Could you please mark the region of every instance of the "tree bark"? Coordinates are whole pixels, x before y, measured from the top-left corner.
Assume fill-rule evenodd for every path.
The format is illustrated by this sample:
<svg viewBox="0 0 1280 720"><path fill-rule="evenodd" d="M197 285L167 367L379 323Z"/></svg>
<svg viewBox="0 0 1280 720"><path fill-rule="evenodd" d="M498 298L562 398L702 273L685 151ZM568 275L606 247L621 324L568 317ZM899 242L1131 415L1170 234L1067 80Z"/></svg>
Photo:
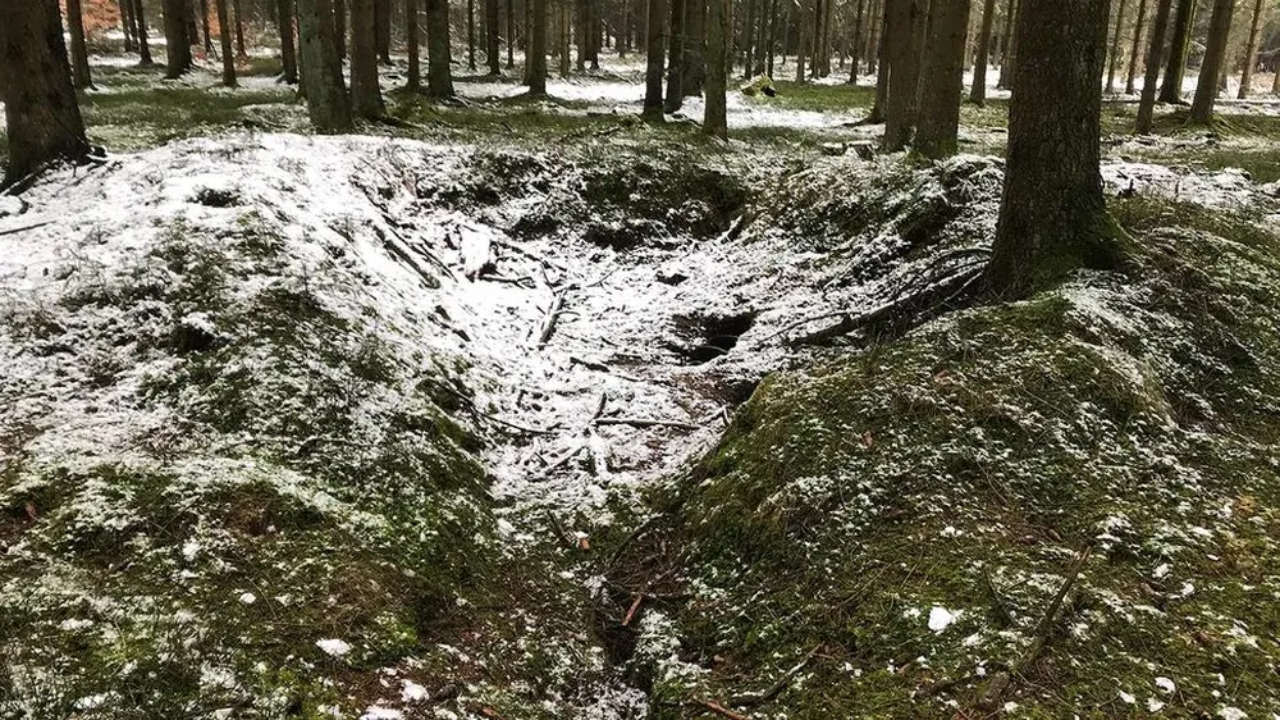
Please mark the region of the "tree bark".
<svg viewBox="0 0 1280 720"><path fill-rule="evenodd" d="M977 45L977 56L975 61L973 78L970 95L970 101L980 107L985 105L986 95L987 74L994 22L996 0L985 0L980 34Z"/></svg>
<svg viewBox="0 0 1280 720"><path fill-rule="evenodd" d="M373 9L374 27L375 31L374 38L378 61L385 65L391 65L390 50L391 26L391 0L374 0Z"/></svg>
<svg viewBox="0 0 1280 720"><path fill-rule="evenodd" d="M683 54L686 40L684 28L685 10L685 0L671 0L669 58L668 68L667 89L664 101L664 112L670 114L677 112L682 106L684 96L682 84L683 64Z"/></svg>
<svg viewBox="0 0 1280 720"><path fill-rule="evenodd" d="M405 0L406 10L406 32L408 63L406 82L406 90L417 93L421 91L420 31L419 18L419 9L417 0Z"/></svg>
<svg viewBox="0 0 1280 720"><path fill-rule="evenodd" d="M234 0L235 24L235 35L237 50L237 56L241 58L247 57L247 52L245 43L244 32L243 4L242 0Z"/></svg>
<svg viewBox="0 0 1280 720"><path fill-rule="evenodd" d="M235 64L235 57L233 48L232 33L227 5L227 0L215 0L220 33L220 41L222 56L222 84L227 87L237 87Z"/></svg>
<svg viewBox="0 0 1280 720"><path fill-rule="evenodd" d="M125 0L132 5L135 31L140 57L140 66L151 67L154 63L149 46L149 33L146 22L145 11L142 5L142 0Z"/></svg>
<svg viewBox="0 0 1280 720"><path fill-rule="evenodd" d="M451 59L449 13L448 0L426 0L428 52L428 95L437 98L451 98L455 97L451 71ZM541 51L543 72L545 76L546 26L546 13L545 0L538 0L542 13Z"/></svg>
<svg viewBox="0 0 1280 720"><path fill-rule="evenodd" d="M350 32L351 36L350 62L351 106L354 117L377 120L386 115L379 83L377 50L376 9L377 0L353 0Z"/></svg>
<svg viewBox="0 0 1280 720"><path fill-rule="evenodd" d="M468 68L472 71L476 71L476 49L475 26L475 15L474 0L467 0L467 36L468 58Z"/></svg>
<svg viewBox="0 0 1280 720"><path fill-rule="evenodd" d="M812 26L810 19L810 7L812 0L798 0L797 17L798 32L797 49L795 60L796 66L796 83L803 83L807 81L806 65L807 57L810 52L810 34ZM889 3L894 0L885 0Z"/></svg>
<svg viewBox="0 0 1280 720"><path fill-rule="evenodd" d="M1164 50L1165 39L1171 13L1173 0L1157 0L1158 4L1150 35L1150 42L1146 59L1144 78L1144 85L1141 95L1135 129L1136 134L1147 134L1152 130L1154 108L1160 71L1161 57Z"/></svg>
<svg viewBox="0 0 1280 720"><path fill-rule="evenodd" d="M1219 74L1224 68L1235 0L1215 0L1209 27L1204 59L1202 63L1196 91L1190 112L1190 122L1208 124L1212 118L1214 106L1219 90Z"/></svg>
<svg viewBox="0 0 1280 720"><path fill-rule="evenodd" d="M1174 22L1173 35L1163 82L1158 99L1162 103L1182 103L1182 87L1188 53L1196 10L1197 0L1178 0Z"/></svg>
<svg viewBox="0 0 1280 720"><path fill-rule="evenodd" d="M1125 94L1132 95L1135 91L1136 73L1138 60L1146 17L1148 0L1140 0L1134 30L1126 79Z"/></svg>
<svg viewBox="0 0 1280 720"><path fill-rule="evenodd" d="M298 68L297 57L295 52L293 19L294 15L294 0L277 0L276 4L278 29L281 41L282 77L287 84L296 84L298 80Z"/></svg>
<svg viewBox="0 0 1280 720"><path fill-rule="evenodd" d="M190 10L189 4L184 0L164 0L164 24L165 28L167 64L165 78L176 79L192 67L191 48L191 38L187 31L188 21L187 14Z"/></svg>
<svg viewBox="0 0 1280 720"><path fill-rule="evenodd" d="M532 0L532 25L528 48L528 79L529 91L531 95L546 95L547 66L546 54L547 36L547 15L546 0ZM445 3L447 0L427 0L431 2Z"/></svg>
<svg viewBox="0 0 1280 720"><path fill-rule="evenodd" d="M729 43L732 36L731 0L708 0L707 31L707 41L706 46L707 60L705 116L703 126L704 134L727 141L727 108L726 99L729 57Z"/></svg>
<svg viewBox="0 0 1280 720"><path fill-rule="evenodd" d="M919 124L913 148L926 158L939 159L953 155L957 152L960 108L964 74L964 60L970 13L970 0L931 0L928 18L928 35L925 45L925 59L919 87Z"/></svg>
<svg viewBox="0 0 1280 720"><path fill-rule="evenodd" d="M354 126L351 105L344 85L342 69L337 47L333 8L329 0L298 0L299 44L303 60L301 64L309 116L315 129L323 133L340 133L350 130Z"/></svg>
<svg viewBox="0 0 1280 720"><path fill-rule="evenodd" d="M10 187L38 171L48 163L61 159L79 161L91 154L72 81L57 0L4 0L0 5L0 88L4 88L9 156L6 174L1 187Z"/></svg>
<svg viewBox="0 0 1280 720"><path fill-rule="evenodd" d="M1250 29L1246 45L1244 59L1244 65L1238 99L1246 99L1251 91L1253 73L1258 62L1257 56L1259 35L1261 24L1261 19L1264 12L1264 0L1255 0Z"/></svg>
<svg viewBox="0 0 1280 720"><path fill-rule="evenodd" d="M500 75L500 47L499 43L500 31L500 13L499 0L485 0L486 26L486 58L489 75Z"/></svg>
<svg viewBox="0 0 1280 720"><path fill-rule="evenodd" d="M506 0L506 12L507 48L506 68L509 70L514 68L515 21L514 0Z"/></svg>
<svg viewBox="0 0 1280 720"><path fill-rule="evenodd" d="M984 280L987 293L1019 299L1079 268L1113 269L1123 261L1122 248L1107 215L1100 172L1101 80L1107 53L1108 0L1024 0L1016 30L1019 46L1036 49L1018 60L1014 70L1004 191L991 261Z"/></svg>
<svg viewBox="0 0 1280 720"><path fill-rule="evenodd" d="M707 0L682 0L685 7L685 44L683 58L682 89L684 97L702 96L706 72L705 52Z"/></svg>
<svg viewBox="0 0 1280 720"><path fill-rule="evenodd" d="M665 0L649 0L647 23L646 52L647 56L646 75L646 90L642 113L642 117L653 120L661 120L663 104L663 81L664 59L663 27L665 12Z"/></svg>
<svg viewBox="0 0 1280 720"><path fill-rule="evenodd" d="M213 54L213 46L211 32L210 14L208 4L209 0L200 0L199 5L201 17L200 21L203 40L203 45L206 56Z"/></svg>
<svg viewBox="0 0 1280 720"><path fill-rule="evenodd" d="M886 109L886 125L882 148L886 152L894 152L904 149L911 141L917 120L917 103L920 71L922 26L926 19L922 0L886 0L886 37L889 48L889 83Z"/></svg>
<svg viewBox="0 0 1280 720"><path fill-rule="evenodd" d="M82 9L80 0L66 0L68 32L70 39L73 85L77 89L87 89L93 86L88 59Z"/></svg>
<svg viewBox="0 0 1280 720"><path fill-rule="evenodd" d="M333 42L337 49L338 56L341 62L347 58L348 37L347 36L347 19L346 0L333 0L334 35Z"/></svg>
<svg viewBox="0 0 1280 720"><path fill-rule="evenodd" d="M1127 8L1127 0L1119 0L1111 49L1107 75L1106 93L1115 94L1115 78L1120 55L1121 42L1120 41L1124 26L1125 12Z"/></svg>
<svg viewBox="0 0 1280 720"><path fill-rule="evenodd" d="M1018 0L1007 0L1004 30L1004 41L1001 56L1000 71L997 82L997 89L1009 89L1011 85L1015 50L1014 46L1016 35L1014 30L1018 11Z"/></svg>
<svg viewBox="0 0 1280 720"><path fill-rule="evenodd" d="M866 120L870 123L881 123L885 122L886 111L888 102L891 64L887 34L887 15L882 13L880 20L874 26L879 28L875 48L878 67L877 71L876 92L872 108ZM880 0L879 4L883 9L889 0Z"/></svg>

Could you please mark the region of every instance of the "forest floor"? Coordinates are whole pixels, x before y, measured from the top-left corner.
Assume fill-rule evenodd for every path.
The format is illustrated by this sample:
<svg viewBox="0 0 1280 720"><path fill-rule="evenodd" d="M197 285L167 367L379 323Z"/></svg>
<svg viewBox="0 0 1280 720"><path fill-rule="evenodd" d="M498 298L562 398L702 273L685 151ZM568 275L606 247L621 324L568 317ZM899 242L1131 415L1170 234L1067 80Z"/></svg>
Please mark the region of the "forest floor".
<svg viewBox="0 0 1280 720"><path fill-rule="evenodd" d="M1177 111L1161 113L1156 137L1130 138L1131 102L1107 105L1105 179L1116 217L1150 249L1136 278L1089 274L1025 304L962 311L912 329L962 302L994 233L1006 101L964 109L964 156L935 166L898 156L863 158L849 148L880 130L858 123L872 99L868 86L780 84L776 99L731 96L729 145L699 135L697 102L662 126L638 122L640 69L629 64L550 85L551 100L526 101L515 82L460 77L456 106L388 92L389 111L410 127L369 126L361 136L308 135L303 106L254 59L239 89L219 89L211 68L171 84L152 71L104 61L84 105L91 136L112 154L105 166L53 172L20 200L1 203L0 402L0 713L94 717L682 717L730 706L753 717L1193 716L1266 717L1277 712L1277 389L1280 337L1270 316L1280 293L1280 116L1275 102L1227 103L1214 131L1181 128ZM1092 552L1058 634L1039 624L1077 550ZM913 311L855 328L847 320L906 299ZM1004 671L1014 679L989 710L975 696ZM1052 646L1030 667L1014 659L1038 641Z"/></svg>

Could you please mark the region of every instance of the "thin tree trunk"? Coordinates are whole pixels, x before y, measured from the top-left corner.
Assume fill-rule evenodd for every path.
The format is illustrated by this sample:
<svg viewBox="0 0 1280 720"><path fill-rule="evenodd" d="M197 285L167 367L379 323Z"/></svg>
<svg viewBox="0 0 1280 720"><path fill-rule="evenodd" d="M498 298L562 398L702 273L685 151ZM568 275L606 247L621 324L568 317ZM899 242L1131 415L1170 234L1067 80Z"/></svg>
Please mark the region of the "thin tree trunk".
<svg viewBox="0 0 1280 720"><path fill-rule="evenodd" d="M380 119L386 114L380 89L378 70L376 0L353 0L351 22L350 77L351 108L355 117L375 120Z"/></svg>
<svg viewBox="0 0 1280 720"><path fill-rule="evenodd" d="M869 19L869 29L867 42L864 52L868 64L867 74L879 77L878 69L880 65L881 47L881 41L883 26L883 0L871 0L872 4Z"/></svg>
<svg viewBox="0 0 1280 720"><path fill-rule="evenodd" d="M336 47L340 61L344 61L347 57L348 38L347 35L347 23L346 0L333 0L334 33L333 42Z"/></svg>
<svg viewBox="0 0 1280 720"><path fill-rule="evenodd" d="M755 22L757 0L746 0L746 8L745 22L743 26L741 36L741 47L743 55L743 72L742 76L745 80L750 77L751 69L754 63L754 55L753 30Z"/></svg>
<svg viewBox="0 0 1280 720"><path fill-rule="evenodd" d="M119 0L118 4L121 17L121 27L125 40L125 53L137 51L137 47L135 27L133 16L133 4L131 0Z"/></svg>
<svg viewBox="0 0 1280 720"><path fill-rule="evenodd" d="M329 0L298 0L299 44L303 61L301 65L306 91L306 100L311 121L317 132L338 133L350 130L353 125L351 104L343 83L343 75L336 42L333 8Z"/></svg>
<svg viewBox="0 0 1280 720"><path fill-rule="evenodd" d="M1228 43L1235 0L1215 0L1208 33L1204 57L1189 119L1193 123L1208 124L1212 119L1214 105L1219 89L1219 74L1223 68L1228 48Z"/></svg>
<svg viewBox="0 0 1280 720"><path fill-rule="evenodd" d="M1246 99L1251 91L1253 73L1258 62L1257 58L1259 34L1261 26L1261 19L1264 12L1264 0L1255 0L1250 29L1246 45L1244 59L1244 65L1238 99Z"/></svg>
<svg viewBox="0 0 1280 720"><path fill-rule="evenodd" d="M1163 82L1158 99L1162 103L1182 103L1182 87L1196 10L1197 0L1179 0L1174 21L1173 36Z"/></svg>
<svg viewBox="0 0 1280 720"><path fill-rule="evenodd" d="M131 4L133 13L135 32L138 42L138 49L140 57L140 66L148 67L154 64L149 45L149 33L146 23L145 11L142 5L142 0L125 0Z"/></svg>
<svg viewBox="0 0 1280 720"><path fill-rule="evenodd" d="M227 5L227 0L215 0L220 33L219 35L222 55L222 84L227 87L236 87L237 83L231 25Z"/></svg>
<svg viewBox="0 0 1280 720"><path fill-rule="evenodd" d="M405 0L406 10L406 34L408 61L406 84L406 90L413 92L421 92L420 28L419 21L419 9L417 0Z"/></svg>
<svg viewBox="0 0 1280 720"><path fill-rule="evenodd" d="M771 79L774 74L775 55L777 48L777 31L778 17L777 4L778 0L769 0L769 23L766 52L766 73Z"/></svg>
<svg viewBox="0 0 1280 720"><path fill-rule="evenodd" d="M468 69L474 72L477 68L476 61L475 16L474 0L467 0L467 36L468 58Z"/></svg>
<svg viewBox="0 0 1280 720"><path fill-rule="evenodd" d="M569 0L562 0L559 4L559 72L561 77L568 77L571 69L571 45L572 33Z"/></svg>
<svg viewBox="0 0 1280 720"><path fill-rule="evenodd" d="M489 75L500 75L500 47L499 43L500 31L500 13L499 0L485 0L486 24L486 57Z"/></svg>
<svg viewBox="0 0 1280 720"><path fill-rule="evenodd" d="M294 14L294 5L293 0L277 0L276 4L278 29L281 41L282 77L287 84L296 84L299 80L297 57L295 53L293 20Z"/></svg>
<svg viewBox="0 0 1280 720"><path fill-rule="evenodd" d="M201 16L201 27L203 38L203 46L207 57L213 53L213 47L211 32L210 14L209 9L208 0L200 0L199 4Z"/></svg>
<svg viewBox="0 0 1280 720"><path fill-rule="evenodd" d="M872 108L866 120L870 123L881 123L885 122L889 91L890 75L890 64L889 45L887 37L887 14L882 12L880 19L876 26L878 30L875 58L878 66L876 73L876 93ZM879 5L882 9L887 10L886 3L890 0L880 0Z"/></svg>
<svg viewBox="0 0 1280 720"><path fill-rule="evenodd" d="M73 85L77 89L87 89L93 86L88 60L82 9L80 0L66 0L68 31L69 29ZM4 0L9 3L16 0Z"/></svg>
<svg viewBox="0 0 1280 720"><path fill-rule="evenodd" d="M882 147L885 152L894 152L904 149L911 140L917 121L917 102L920 72L921 48L919 42L922 34L920 29L926 19L922 0L890 0L886 5L886 37L888 41L890 72L887 104L885 108L886 124Z"/></svg>
<svg viewBox="0 0 1280 720"><path fill-rule="evenodd" d="M685 97L701 96L703 92L706 72L705 52L707 0L682 0L685 7L685 45L683 58L682 89Z"/></svg>
<svg viewBox="0 0 1280 720"><path fill-rule="evenodd" d="M374 39L378 61L386 65L391 65L390 50L391 24L391 0L374 0L373 7L374 29ZM357 108L357 115L361 114Z"/></svg>
<svg viewBox="0 0 1280 720"><path fill-rule="evenodd" d="M1123 31L1127 0L1119 0L1115 25L1115 29L1111 46L1107 76L1106 93L1115 94L1115 78L1120 55L1121 37Z"/></svg>
<svg viewBox="0 0 1280 720"><path fill-rule="evenodd" d="M1135 94L1137 65L1146 17L1148 0L1140 0L1137 17L1135 23L1126 80L1125 93L1129 95Z"/></svg>
<svg viewBox="0 0 1280 720"><path fill-rule="evenodd" d="M727 111L726 98L729 57L729 43L733 33L731 15L732 9L731 0L708 0L707 31L706 51L707 55L706 96L703 132L707 135L727 141Z"/></svg>
<svg viewBox="0 0 1280 720"><path fill-rule="evenodd" d="M824 11L821 34L819 76L825 78L831 74L831 60L832 52L831 45L835 0L824 0Z"/></svg>
<svg viewBox="0 0 1280 720"><path fill-rule="evenodd" d="M1026 62L1015 62L1004 189L996 237L984 282L987 293L1000 296L1023 297L1081 267L1110 270L1121 262L1121 249L1107 216L1100 171L1101 97L1102 75L1106 61L1109 0L1024 0L1016 30L1017 43L1032 53Z"/></svg>
<svg viewBox="0 0 1280 720"><path fill-rule="evenodd" d="M428 95L437 98L451 98L455 97L451 71L451 50L448 0L425 0L426 10L428 50ZM545 83L546 21L546 14L545 0L539 0L542 16L540 45L543 78Z"/></svg>
<svg viewBox="0 0 1280 720"><path fill-rule="evenodd" d="M683 63L683 55L685 44L684 24L685 16L685 0L671 0L669 56L667 90L664 103L664 113L673 114L681 108L684 96L682 85Z"/></svg>
<svg viewBox="0 0 1280 720"><path fill-rule="evenodd" d="M646 73L646 90L642 113L642 117L654 120L662 120L663 96L663 81L664 57L663 28L665 16L665 0L649 0L646 28L647 32L646 45L647 60Z"/></svg>
<svg viewBox="0 0 1280 720"><path fill-rule="evenodd" d="M46 0L4 0L0 5L0 88L6 88L6 116L9 157L3 187L9 187L38 171L46 164L59 159L82 160L90 154L90 148L73 86L57 3Z"/></svg>
<svg viewBox="0 0 1280 720"><path fill-rule="evenodd" d="M811 25L809 21L809 8L811 0L799 0L799 5L797 9L797 16L798 36L796 58L796 83L803 83L807 82L806 63L807 56L809 52L809 36Z"/></svg>
<svg viewBox="0 0 1280 720"><path fill-rule="evenodd" d="M980 107L985 105L987 80L987 74L994 22L996 0L985 0L980 34L977 43L977 57L975 61L972 83L969 100Z"/></svg>
<svg viewBox="0 0 1280 720"><path fill-rule="evenodd" d="M919 124L914 145L915 150L927 158L938 159L954 155L958 149L958 134L961 97L963 90L964 60L970 12L970 0L933 0L930 6L928 21L928 35L925 44L925 59L919 86Z"/></svg>
<svg viewBox="0 0 1280 720"><path fill-rule="evenodd" d="M515 21L514 0L506 0L507 59L506 67L509 71L514 68Z"/></svg>
<svg viewBox="0 0 1280 720"><path fill-rule="evenodd" d="M849 79L849 85L857 85L858 73L861 64L860 47L867 0L858 0L853 31L850 37L850 55L851 65Z"/></svg>
<svg viewBox="0 0 1280 720"><path fill-rule="evenodd" d="M1018 8L1018 0L1007 0L1004 30L1004 39L1001 57L1000 71L997 82L997 89L1009 89L1012 78L1014 55L1014 44L1016 35L1014 31Z"/></svg>
<svg viewBox="0 0 1280 720"><path fill-rule="evenodd" d="M1150 34L1150 42L1145 60L1144 85L1140 99L1135 132L1139 134L1145 134L1151 131L1161 63L1173 0L1156 0L1157 4L1155 16Z"/></svg>

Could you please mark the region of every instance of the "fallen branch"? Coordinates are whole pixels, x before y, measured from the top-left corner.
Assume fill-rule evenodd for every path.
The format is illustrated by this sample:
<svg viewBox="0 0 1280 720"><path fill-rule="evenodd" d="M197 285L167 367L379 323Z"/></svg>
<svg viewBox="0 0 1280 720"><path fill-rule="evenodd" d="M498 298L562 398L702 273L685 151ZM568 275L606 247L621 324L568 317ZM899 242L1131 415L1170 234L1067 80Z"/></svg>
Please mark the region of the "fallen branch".
<svg viewBox="0 0 1280 720"><path fill-rule="evenodd" d="M787 687L797 674L803 671L812 661L823 645L819 643L805 655L799 663L781 675L771 686L761 693L751 693L738 696L729 699L728 704L739 707L754 707L770 701L776 697Z"/></svg>
<svg viewBox="0 0 1280 720"><path fill-rule="evenodd" d="M689 430L699 430L702 426L684 422L637 418L614 418L599 418L593 421L596 426L625 425L639 428L658 427L668 427Z"/></svg>
<svg viewBox="0 0 1280 720"><path fill-rule="evenodd" d="M550 310L544 320L543 326L537 343L536 348L540 350L545 347L554 333L559 317L563 312L566 292L564 289L555 293L554 299Z"/></svg>
<svg viewBox="0 0 1280 720"><path fill-rule="evenodd" d="M751 720L750 716L733 711L714 701L691 696L689 700L689 703L699 706L714 713L733 720Z"/></svg>
<svg viewBox="0 0 1280 720"><path fill-rule="evenodd" d="M12 235L35 229L53 224L56 221L51 220L47 221L36 223L21 227L2 230L0 230L0 236Z"/></svg>

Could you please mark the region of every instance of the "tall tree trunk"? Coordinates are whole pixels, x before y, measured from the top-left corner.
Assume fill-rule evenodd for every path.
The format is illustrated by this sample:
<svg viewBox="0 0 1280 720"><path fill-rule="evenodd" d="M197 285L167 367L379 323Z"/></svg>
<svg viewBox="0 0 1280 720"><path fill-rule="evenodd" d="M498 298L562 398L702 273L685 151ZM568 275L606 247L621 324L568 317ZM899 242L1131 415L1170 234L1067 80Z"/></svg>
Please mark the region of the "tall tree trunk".
<svg viewBox="0 0 1280 720"><path fill-rule="evenodd" d="M867 0L858 0L853 31L850 37L850 55L851 65L849 79L849 85L857 85L858 76L861 60L860 50L861 46L861 38L864 27L865 13Z"/></svg>
<svg viewBox="0 0 1280 720"><path fill-rule="evenodd" d="M754 61L753 53L754 49L752 28L754 29L757 0L745 0L746 6L745 22L742 28L741 41L741 47L743 55L743 79L749 78Z"/></svg>
<svg viewBox="0 0 1280 720"><path fill-rule="evenodd" d="M884 23L883 14L883 0L871 0L871 8L868 20L869 28L867 42L864 52L868 64L867 71L868 75L875 75L879 79L878 68L880 64L882 31Z"/></svg>
<svg viewBox="0 0 1280 720"><path fill-rule="evenodd" d="M499 0L485 0L486 24L486 57L489 75L500 75L500 48L499 44L500 30L500 11Z"/></svg>
<svg viewBox="0 0 1280 720"><path fill-rule="evenodd" d="M824 78L829 76L831 72L831 58L832 54L831 43L835 4L835 0L824 0L824 12L822 20L822 31L820 35L819 76Z"/></svg>
<svg viewBox="0 0 1280 720"><path fill-rule="evenodd" d="M1019 0L1007 0L1003 40L1004 40L1001 55L1000 71L997 82L997 89L1009 89L1011 85L1014 57L1014 46L1016 34L1014 30L1018 9Z"/></svg>
<svg viewBox="0 0 1280 720"><path fill-rule="evenodd" d="M509 70L514 68L515 21L515 11L514 6L515 0L506 0L506 12L507 48L506 68Z"/></svg>
<svg viewBox="0 0 1280 720"><path fill-rule="evenodd" d="M1148 0L1140 0L1134 28L1133 37L1126 78L1125 93L1129 95L1135 94L1137 65L1146 18Z"/></svg>
<svg viewBox="0 0 1280 720"><path fill-rule="evenodd" d="M54 0L4 0L0 5L0 88L5 88L7 134L9 146L8 166L2 187L10 187L29 177L48 163L61 159L76 161L86 158L90 150L71 77L58 6Z"/></svg>
<svg viewBox="0 0 1280 720"><path fill-rule="evenodd" d="M1139 134L1145 134L1151 132L1162 56L1171 13L1173 0L1156 0L1157 4L1155 16L1150 34L1150 41L1145 61L1144 84L1140 99L1135 132Z"/></svg>
<svg viewBox="0 0 1280 720"><path fill-rule="evenodd" d="M276 3L278 31L281 41L282 77L287 84L296 84L298 80L298 68L297 57L295 53L293 20L294 14L294 0L277 0Z"/></svg>
<svg viewBox="0 0 1280 720"><path fill-rule="evenodd" d="M475 15L474 0L467 0L466 8L467 10L467 34L468 66L469 70L476 71L476 49L475 26Z"/></svg>
<svg viewBox="0 0 1280 720"><path fill-rule="evenodd" d="M149 45L149 33L146 22L145 10L142 5L142 0L125 0L132 5L135 31L138 41L138 48L140 56L140 66L148 67L154 64Z"/></svg>
<svg viewBox="0 0 1280 720"><path fill-rule="evenodd" d="M220 33L219 35L222 55L222 84L227 87L233 87L237 85L232 33L227 6L227 0L215 0Z"/></svg>
<svg viewBox="0 0 1280 720"><path fill-rule="evenodd" d="M1264 12L1264 0L1255 0L1250 28L1245 50L1244 63L1240 88L1238 94L1238 99L1246 99L1251 91L1253 73L1258 62L1257 56L1259 35L1261 24L1261 19Z"/></svg>
<svg viewBox="0 0 1280 720"><path fill-rule="evenodd" d="M559 40L558 44L559 48L559 73L562 78L569 76L571 69L571 46L572 34L570 1L562 0L559 4L559 25L558 30Z"/></svg>
<svg viewBox="0 0 1280 720"><path fill-rule="evenodd" d="M131 0L119 0L118 4L121 17L121 28L124 35L126 53L137 51L137 41L135 29L135 22L133 18L133 4Z"/></svg>
<svg viewBox="0 0 1280 720"><path fill-rule="evenodd" d="M237 50L237 56L241 58L247 57L247 53L244 35L243 0L234 0L235 24L235 35Z"/></svg>
<svg viewBox="0 0 1280 720"><path fill-rule="evenodd" d="M980 107L985 105L986 96L987 74L994 22L996 0L985 0L980 34L977 44L977 57L975 61L973 79L970 94L970 101Z"/></svg>
<svg viewBox="0 0 1280 720"><path fill-rule="evenodd" d="M344 85L342 69L337 47L334 9L329 0L298 0L299 44L309 117L315 129L323 133L340 133L350 130L354 126L351 105Z"/></svg>
<svg viewBox="0 0 1280 720"><path fill-rule="evenodd" d="M705 116L702 131L709 136L727 139L727 114L726 95L729 70L729 45L733 34L731 14L732 10L731 0L708 0L706 53L707 59Z"/></svg>
<svg viewBox="0 0 1280 720"><path fill-rule="evenodd" d="M937 159L954 155L958 149L958 133L961 98L963 90L964 60L970 13L970 0L933 0L930 6L927 24L928 34L925 44L925 56L919 88L919 124L914 145L915 150L926 157Z"/></svg>
<svg viewBox="0 0 1280 720"><path fill-rule="evenodd" d="M76 89L87 89L93 87L88 60L82 9L80 0L66 0L67 14L67 21L70 39L73 85ZM11 2L15 0L5 0Z"/></svg>
<svg viewBox="0 0 1280 720"><path fill-rule="evenodd" d="M665 10L665 0L649 0L646 27L647 34L646 43L647 64L646 69L646 90L642 113L642 117L654 120L662 120L663 99L662 95L663 87L664 52L663 33Z"/></svg>
<svg viewBox="0 0 1280 720"><path fill-rule="evenodd" d="M917 118L917 103L920 71L921 47L918 43L922 36L921 28L925 20L923 0L889 0L886 4L886 38L888 42L890 71L886 115L886 126L882 147L885 152L894 152L904 149L911 140Z"/></svg>
<svg viewBox="0 0 1280 720"><path fill-rule="evenodd" d="M420 30L419 17L419 9L417 0L405 0L406 10L406 32L408 63L406 82L406 90L413 92L421 92Z"/></svg>
<svg viewBox="0 0 1280 720"><path fill-rule="evenodd" d="M812 0L800 0L797 9L797 30L798 36L796 58L796 83L803 83L807 81L806 64L809 47L809 36L812 25L810 18L809 8Z"/></svg>
<svg viewBox="0 0 1280 720"><path fill-rule="evenodd" d="M192 66L191 39L187 31L188 21L187 14L190 10L189 4L184 0L164 0L164 21L166 40L167 65L165 78L176 80Z"/></svg>
<svg viewBox="0 0 1280 720"><path fill-rule="evenodd" d="M1197 0L1178 0L1174 22L1173 35L1163 82L1158 99L1161 103L1182 103L1182 87L1190 41L1196 12Z"/></svg>
<svg viewBox="0 0 1280 720"><path fill-rule="evenodd" d="M377 0L353 0L350 31L351 37L350 62L351 102L352 113L358 118L379 119L386 115L380 88L378 70L376 15Z"/></svg>
<svg viewBox="0 0 1280 720"><path fill-rule="evenodd" d="M881 17L874 27L879 27L875 49L875 56L878 67L876 73L876 92L872 108L868 115L867 122L872 123L885 123L888 102L891 64L890 52L887 34L887 14L882 12ZM887 11L887 3L892 0L881 0L878 4L882 9Z"/></svg>
<svg viewBox="0 0 1280 720"><path fill-rule="evenodd" d="M204 50L207 56L213 54L213 46L211 32L210 14L209 9L208 0L200 0L199 5L201 17L200 19Z"/></svg>
<svg viewBox="0 0 1280 720"><path fill-rule="evenodd" d="M585 72L589 51L589 12L587 0L574 0L578 20L576 37L578 46L576 63L579 72Z"/></svg>
<svg viewBox="0 0 1280 720"><path fill-rule="evenodd" d="M391 0L374 0L373 12L375 33L374 37L378 61L385 65L391 65L390 48L392 12L391 7Z"/></svg>
<svg viewBox="0 0 1280 720"><path fill-rule="evenodd" d="M428 51L428 94L436 98L454 98L455 94L451 71L451 49L448 0L426 0ZM545 79L546 25L546 13L545 0L540 0L541 11L543 16L541 22L541 58L543 75Z"/></svg>
<svg viewBox="0 0 1280 720"><path fill-rule="evenodd" d="M669 56L667 92L664 101L664 113L674 113L681 108L684 96L682 84L683 66L683 54L686 40L684 27L685 15L685 0L671 0Z"/></svg>
<svg viewBox="0 0 1280 720"><path fill-rule="evenodd" d="M546 0L532 0L531 36L529 40L527 61L529 91L531 95L546 95L547 65L547 15ZM433 2L444 3L448 0L427 0Z"/></svg>
<svg viewBox="0 0 1280 720"><path fill-rule="evenodd" d="M1127 5L1127 0L1119 0L1118 6L1107 74L1106 93L1115 94L1115 78L1120 55L1121 41Z"/></svg>
<svg viewBox="0 0 1280 720"><path fill-rule="evenodd" d="M699 96L703 94L706 71L705 53L707 0L682 0L685 7L685 44L683 58L682 89L685 97Z"/></svg>
<svg viewBox="0 0 1280 720"><path fill-rule="evenodd" d="M1100 171L1101 85L1107 50L1108 0L1023 0L1016 33L1018 45L1031 50L1015 63L1004 189L992 258L984 280L988 294L1021 298L1081 267L1111 269L1121 262L1121 249L1107 216Z"/></svg>
<svg viewBox="0 0 1280 720"><path fill-rule="evenodd" d="M1196 91L1190 112L1190 121L1206 125L1211 121L1215 102L1219 89L1219 74L1224 68L1235 0L1215 0L1207 37L1205 52Z"/></svg>
<svg viewBox="0 0 1280 720"><path fill-rule="evenodd" d="M777 4L778 0L769 0L769 24L767 40L766 57L766 73L771 79L774 75L775 54L777 50L777 35L778 15Z"/></svg>

